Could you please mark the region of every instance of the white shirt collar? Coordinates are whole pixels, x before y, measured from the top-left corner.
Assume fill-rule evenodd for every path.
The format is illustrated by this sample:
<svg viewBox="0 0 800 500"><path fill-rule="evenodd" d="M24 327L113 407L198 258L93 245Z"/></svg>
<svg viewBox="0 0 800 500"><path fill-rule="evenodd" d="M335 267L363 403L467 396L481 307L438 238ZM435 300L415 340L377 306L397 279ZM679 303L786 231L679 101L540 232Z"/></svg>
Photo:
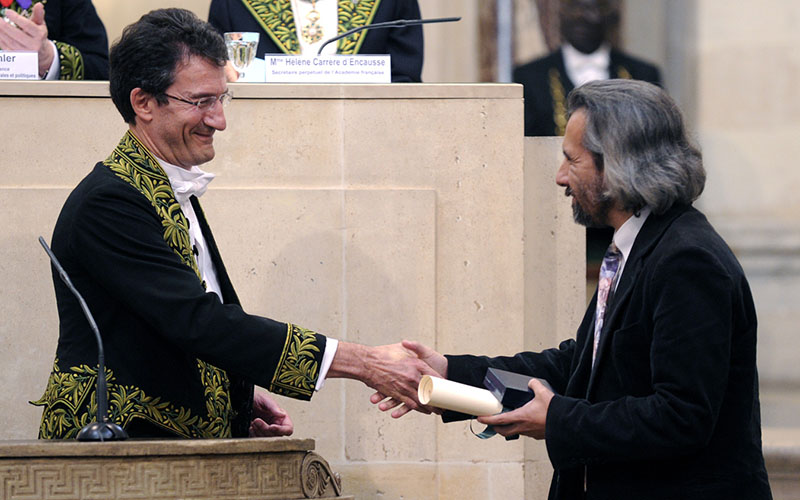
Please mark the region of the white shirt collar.
<svg viewBox="0 0 800 500"><path fill-rule="evenodd" d="M646 207L639 211L639 216L633 215L613 234L613 241L622 254L625 262L626 262L634 244L636 238L643 225L651 212L650 208Z"/></svg>
<svg viewBox="0 0 800 500"><path fill-rule="evenodd" d="M609 78L610 56L610 47L606 44L601 45L596 51L590 54L585 54L579 51L566 42L562 47L562 54L567 75L576 87L593 80L603 80Z"/></svg>
<svg viewBox="0 0 800 500"><path fill-rule="evenodd" d="M179 203L185 203L192 195L199 197L203 195L207 189L209 183L215 178L215 174L205 172L198 167L194 166L188 170L157 158L169 179L170 184L175 195L176 199Z"/></svg>

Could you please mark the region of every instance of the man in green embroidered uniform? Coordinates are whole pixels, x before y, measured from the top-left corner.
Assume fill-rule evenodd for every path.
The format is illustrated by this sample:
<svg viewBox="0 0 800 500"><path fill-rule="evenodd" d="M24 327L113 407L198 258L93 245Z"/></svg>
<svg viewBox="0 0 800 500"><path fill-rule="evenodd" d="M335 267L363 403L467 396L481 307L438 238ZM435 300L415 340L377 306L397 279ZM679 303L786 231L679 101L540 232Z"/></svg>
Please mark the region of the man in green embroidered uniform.
<svg viewBox="0 0 800 500"><path fill-rule="evenodd" d="M225 76L226 49L222 38L212 27L184 9L154 10L126 29L111 51L110 89L113 100L130 129L107 159L97 164L66 200L52 236L52 248L96 318L105 345L110 419L124 427L132 437L185 437L198 438L287 435L293 431L291 419L263 392L254 390L254 384L291 398L310 399L326 377L354 378L415 408L419 403L405 395L414 394L420 372L433 372L400 345L372 347L340 342L298 326L248 314L242 310L198 200L213 176L197 168L214 157L213 135L227 127L223 107L230 99ZM76 300L54 274L60 329L56 360L44 395L36 404L44 407L40 433L41 438L70 438L95 418L96 342Z"/></svg>

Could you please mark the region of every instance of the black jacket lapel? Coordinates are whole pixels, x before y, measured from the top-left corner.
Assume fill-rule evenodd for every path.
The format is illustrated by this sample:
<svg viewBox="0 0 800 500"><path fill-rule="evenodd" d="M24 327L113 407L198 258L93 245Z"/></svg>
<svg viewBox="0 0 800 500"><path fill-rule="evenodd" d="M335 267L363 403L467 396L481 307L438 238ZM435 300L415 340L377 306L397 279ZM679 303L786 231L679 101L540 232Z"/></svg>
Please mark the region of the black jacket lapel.
<svg viewBox="0 0 800 500"><path fill-rule="evenodd" d="M626 261L620 281L608 307L598 347L595 367L602 363L610 344L613 332L619 328L620 315L625 308L646 258L675 218L690 208L684 205L673 207L664 214L660 215L651 214L645 222L636 238L627 262ZM596 369L592 369L587 390L587 398L591 394L595 380Z"/></svg>
<svg viewBox="0 0 800 500"><path fill-rule="evenodd" d="M196 215L212 261L216 271L223 298L223 302L227 304L235 304L239 305L240 303L224 265L219 251L198 199L193 194L190 198L191 203Z"/></svg>
<svg viewBox="0 0 800 500"><path fill-rule="evenodd" d="M253 394L254 386L250 383L232 373L229 373L231 397L231 405L236 414L231 423L231 430L233 437L247 437L249 433L249 428L253 413ZM223 303L239 305L239 301L223 263L217 246L198 199L192 194L190 201L194 210L213 264L214 265L222 294Z"/></svg>

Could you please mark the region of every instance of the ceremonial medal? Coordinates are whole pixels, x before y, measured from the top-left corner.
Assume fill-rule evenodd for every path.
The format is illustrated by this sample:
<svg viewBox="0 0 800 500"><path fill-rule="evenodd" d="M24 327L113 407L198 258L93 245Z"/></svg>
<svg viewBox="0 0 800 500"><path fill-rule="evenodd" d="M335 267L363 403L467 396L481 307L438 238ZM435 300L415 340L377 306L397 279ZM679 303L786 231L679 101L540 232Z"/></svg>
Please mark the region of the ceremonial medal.
<svg viewBox="0 0 800 500"><path fill-rule="evenodd" d="M302 29L302 35L305 41L310 44L316 43L322 39L323 33L321 25L319 24L320 14L316 9L316 0L311 0L312 5L312 9L306 17L308 23Z"/></svg>

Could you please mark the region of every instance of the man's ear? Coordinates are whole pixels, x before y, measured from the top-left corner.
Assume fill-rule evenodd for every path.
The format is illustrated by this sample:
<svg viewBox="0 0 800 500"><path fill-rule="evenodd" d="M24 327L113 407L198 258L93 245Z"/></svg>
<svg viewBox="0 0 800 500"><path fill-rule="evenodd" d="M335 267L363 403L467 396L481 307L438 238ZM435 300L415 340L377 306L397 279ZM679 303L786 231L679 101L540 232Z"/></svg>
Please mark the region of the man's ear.
<svg viewBox="0 0 800 500"><path fill-rule="evenodd" d="M130 97L130 102L137 119L146 122L152 121L152 115L154 107L159 105L153 95L137 87L131 90Z"/></svg>

